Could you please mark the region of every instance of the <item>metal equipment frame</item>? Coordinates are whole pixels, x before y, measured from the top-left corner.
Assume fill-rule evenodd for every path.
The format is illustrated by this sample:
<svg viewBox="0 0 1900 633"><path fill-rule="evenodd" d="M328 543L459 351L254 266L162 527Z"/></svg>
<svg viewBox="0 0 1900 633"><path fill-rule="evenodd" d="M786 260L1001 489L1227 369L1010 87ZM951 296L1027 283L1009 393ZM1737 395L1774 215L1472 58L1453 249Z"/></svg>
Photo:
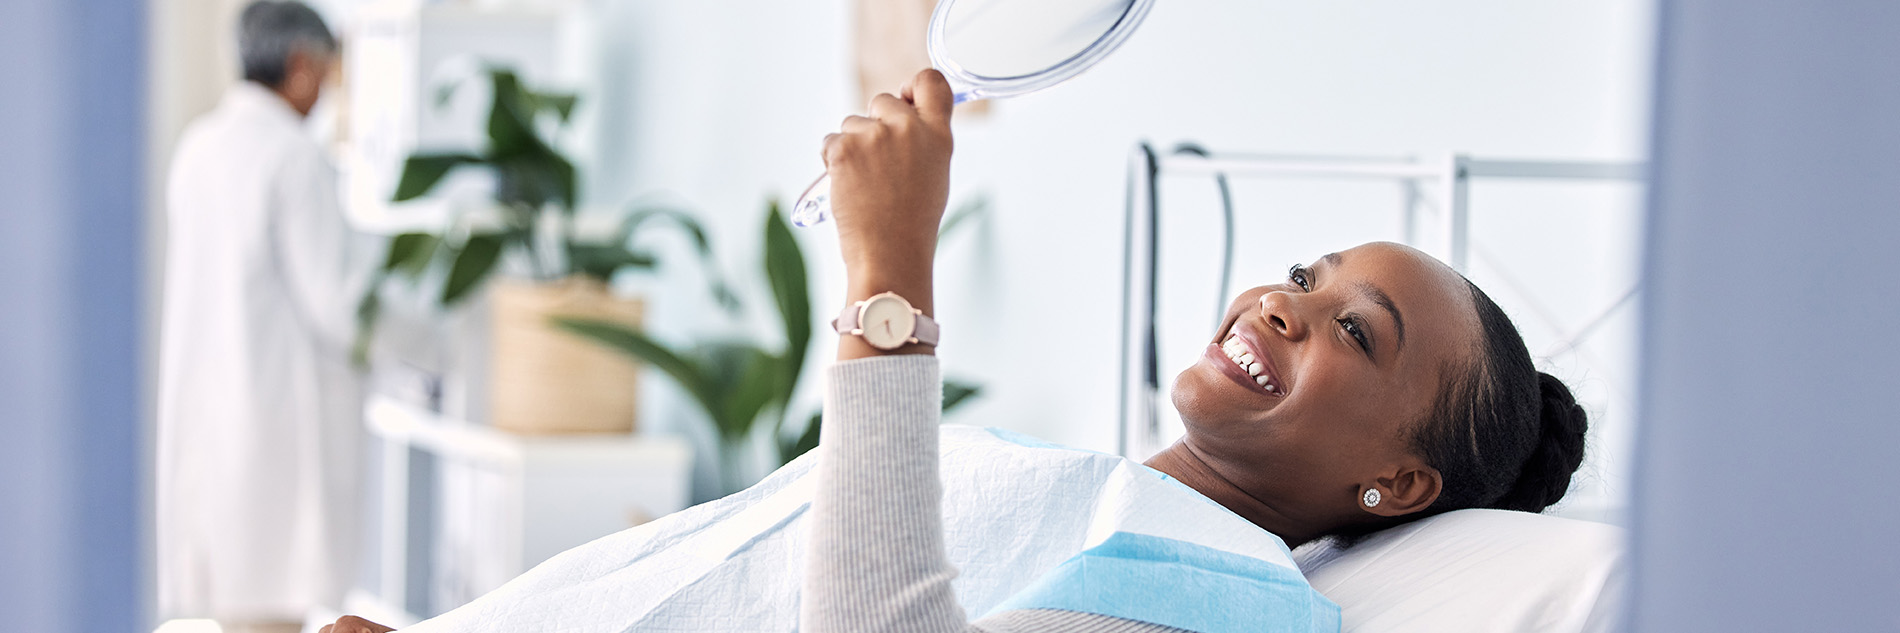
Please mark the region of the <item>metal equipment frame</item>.
<svg viewBox="0 0 1900 633"><path fill-rule="evenodd" d="M1404 190L1401 221L1402 241L1438 255L1460 272L1466 272L1471 249L1469 238L1469 187L1474 179L1644 181L1647 164L1635 162L1487 159L1456 153L1434 160L1402 158L1219 154L1214 155L1160 154L1144 141L1131 152L1128 173L1128 202L1126 212L1118 451L1125 456L1142 460L1161 449L1156 405L1159 387L1155 350L1156 280L1158 273L1158 181L1161 174L1225 176L1230 178L1355 179L1395 182ZM1436 196L1447 243L1434 250L1417 244L1422 184L1441 184Z"/></svg>

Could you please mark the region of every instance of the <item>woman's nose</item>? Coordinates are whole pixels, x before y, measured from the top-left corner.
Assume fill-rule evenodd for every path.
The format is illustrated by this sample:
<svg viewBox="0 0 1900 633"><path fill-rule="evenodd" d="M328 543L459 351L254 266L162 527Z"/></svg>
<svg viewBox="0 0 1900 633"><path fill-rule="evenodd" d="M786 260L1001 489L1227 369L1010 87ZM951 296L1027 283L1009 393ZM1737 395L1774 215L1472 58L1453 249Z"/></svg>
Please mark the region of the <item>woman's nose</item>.
<svg viewBox="0 0 1900 633"><path fill-rule="evenodd" d="M1260 299L1261 314L1270 327L1289 340L1299 340L1305 336L1306 328L1303 319L1299 318L1297 311L1299 301L1291 293L1280 291L1272 291L1262 295Z"/></svg>

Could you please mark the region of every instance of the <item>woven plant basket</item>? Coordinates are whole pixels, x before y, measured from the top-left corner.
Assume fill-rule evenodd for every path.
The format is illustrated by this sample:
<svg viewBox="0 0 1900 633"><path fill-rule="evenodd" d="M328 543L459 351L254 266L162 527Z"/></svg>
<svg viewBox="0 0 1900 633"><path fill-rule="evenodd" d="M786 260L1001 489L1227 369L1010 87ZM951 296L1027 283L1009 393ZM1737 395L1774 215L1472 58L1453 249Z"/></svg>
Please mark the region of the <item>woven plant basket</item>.
<svg viewBox="0 0 1900 633"><path fill-rule="evenodd" d="M498 279L491 284L493 355L491 366L492 423L497 429L524 434L628 433L635 429L637 364L627 356L557 328L550 319L561 316L611 321L638 328L644 307L640 300L613 297L602 282L583 278L572 278L558 282L540 283Z"/></svg>

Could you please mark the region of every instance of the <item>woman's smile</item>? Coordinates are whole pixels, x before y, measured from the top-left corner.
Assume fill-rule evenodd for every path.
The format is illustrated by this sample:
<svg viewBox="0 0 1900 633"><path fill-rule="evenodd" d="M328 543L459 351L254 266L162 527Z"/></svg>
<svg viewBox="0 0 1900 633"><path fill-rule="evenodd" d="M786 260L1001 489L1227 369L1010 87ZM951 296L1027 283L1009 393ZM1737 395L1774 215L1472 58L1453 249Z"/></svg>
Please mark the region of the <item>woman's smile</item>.
<svg viewBox="0 0 1900 633"><path fill-rule="evenodd" d="M1247 328L1244 321L1237 321L1221 343L1208 345L1205 355L1207 361L1232 380L1259 394L1276 397L1286 397L1288 385L1256 333Z"/></svg>

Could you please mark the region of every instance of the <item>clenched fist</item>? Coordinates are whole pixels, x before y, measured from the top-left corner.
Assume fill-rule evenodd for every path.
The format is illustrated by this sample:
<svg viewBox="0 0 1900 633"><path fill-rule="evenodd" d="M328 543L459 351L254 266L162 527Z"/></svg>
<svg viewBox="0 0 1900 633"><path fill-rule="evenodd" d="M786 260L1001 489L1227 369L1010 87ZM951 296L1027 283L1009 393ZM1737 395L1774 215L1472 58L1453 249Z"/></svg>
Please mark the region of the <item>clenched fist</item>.
<svg viewBox="0 0 1900 633"><path fill-rule="evenodd" d="M882 291L897 292L927 314L931 313L932 263L938 231L947 200L952 140L950 121L955 98L947 81L936 70L923 70L896 95L880 94L869 105L868 116L846 117L839 132L825 137L823 156L832 179L831 203L848 277L850 299L859 300Z"/></svg>

